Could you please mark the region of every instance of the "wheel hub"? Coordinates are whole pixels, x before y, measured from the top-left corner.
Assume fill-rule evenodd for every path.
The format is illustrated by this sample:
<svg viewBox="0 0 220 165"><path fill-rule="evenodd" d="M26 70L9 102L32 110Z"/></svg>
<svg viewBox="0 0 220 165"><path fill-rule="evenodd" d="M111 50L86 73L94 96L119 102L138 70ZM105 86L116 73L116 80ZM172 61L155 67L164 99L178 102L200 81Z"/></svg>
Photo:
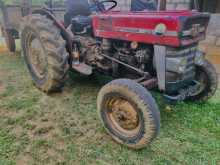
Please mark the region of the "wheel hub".
<svg viewBox="0 0 220 165"><path fill-rule="evenodd" d="M206 87L207 81L207 77L204 72L202 72L198 74L196 78L197 80L200 84L198 89L194 94L193 92L192 96L195 96L199 94L203 91L204 91L204 90Z"/></svg>
<svg viewBox="0 0 220 165"><path fill-rule="evenodd" d="M32 66L32 67L36 74L39 78L43 78L46 71L47 66L46 61L46 57L45 57L43 48L40 42L37 38L35 38L32 36L29 40L29 46L28 44L29 48L29 56L30 62Z"/></svg>
<svg viewBox="0 0 220 165"><path fill-rule="evenodd" d="M112 122L120 131L128 133L129 132L136 132L139 126L139 117L137 112L133 106L128 101L124 99L119 98L117 99L111 100L109 103L110 112L109 113L110 118Z"/></svg>

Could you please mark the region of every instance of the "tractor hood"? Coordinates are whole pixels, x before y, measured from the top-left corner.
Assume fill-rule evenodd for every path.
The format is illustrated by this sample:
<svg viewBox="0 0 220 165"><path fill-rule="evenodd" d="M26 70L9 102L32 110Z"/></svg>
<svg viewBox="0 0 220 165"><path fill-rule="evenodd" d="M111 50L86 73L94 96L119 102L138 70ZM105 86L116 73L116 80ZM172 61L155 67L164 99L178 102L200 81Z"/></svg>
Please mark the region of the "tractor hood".
<svg viewBox="0 0 220 165"><path fill-rule="evenodd" d="M147 12L119 12L111 12L94 15L93 18L94 35L98 37L113 39L117 39L131 41L135 41L144 43L153 44L172 46L177 47L181 46L185 46L199 42L201 40L205 39L205 33L209 22L210 16L209 14L206 14L195 11L179 11Z"/></svg>

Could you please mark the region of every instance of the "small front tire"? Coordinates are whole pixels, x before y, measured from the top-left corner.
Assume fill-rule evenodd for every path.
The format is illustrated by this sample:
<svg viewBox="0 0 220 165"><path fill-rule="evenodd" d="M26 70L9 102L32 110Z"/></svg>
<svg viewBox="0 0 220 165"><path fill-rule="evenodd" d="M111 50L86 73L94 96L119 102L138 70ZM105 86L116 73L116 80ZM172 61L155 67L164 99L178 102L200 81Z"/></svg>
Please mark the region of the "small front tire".
<svg viewBox="0 0 220 165"><path fill-rule="evenodd" d="M218 88L218 76L216 70L212 64L207 60L205 60L202 65L198 66L196 66L196 81L197 81L201 84L200 87L197 92L195 92L192 96L188 98L188 100L193 101L197 101L204 102L208 100L209 99L214 96Z"/></svg>
<svg viewBox="0 0 220 165"><path fill-rule="evenodd" d="M125 145L130 148L135 149L140 149L150 144L153 140L158 134L160 129L160 113L157 105L154 99L150 93L143 87L139 84L134 81L127 79L119 79L111 82L103 87L100 91L98 95L98 99L97 104L99 113L104 126L111 136L119 143Z"/></svg>

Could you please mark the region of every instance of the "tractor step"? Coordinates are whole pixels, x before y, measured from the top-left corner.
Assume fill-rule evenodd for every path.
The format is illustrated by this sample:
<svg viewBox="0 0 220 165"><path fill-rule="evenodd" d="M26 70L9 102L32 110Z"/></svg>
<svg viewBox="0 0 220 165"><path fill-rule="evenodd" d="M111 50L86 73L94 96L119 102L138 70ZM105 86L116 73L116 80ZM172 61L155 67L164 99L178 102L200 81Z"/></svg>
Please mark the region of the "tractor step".
<svg viewBox="0 0 220 165"><path fill-rule="evenodd" d="M80 63L78 64L72 64L72 68L78 72L85 75L91 75L92 73L92 67L84 63Z"/></svg>

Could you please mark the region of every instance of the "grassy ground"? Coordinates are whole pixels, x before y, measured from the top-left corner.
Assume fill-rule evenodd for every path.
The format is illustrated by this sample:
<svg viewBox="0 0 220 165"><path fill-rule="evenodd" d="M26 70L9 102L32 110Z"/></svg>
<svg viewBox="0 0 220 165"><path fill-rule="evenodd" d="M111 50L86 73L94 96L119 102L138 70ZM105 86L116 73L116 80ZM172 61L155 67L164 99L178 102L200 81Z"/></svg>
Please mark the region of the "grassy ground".
<svg viewBox="0 0 220 165"><path fill-rule="evenodd" d="M199 104L193 103L189 104L183 103L167 108L167 105L159 94L154 94L160 107L162 118L162 126L160 136L148 148L138 151L134 151L115 143L103 128L96 112L96 95L103 83L100 79L92 81L87 78L72 76L68 81L63 93L48 96L38 91L33 85L23 61L19 55L13 56L6 53L1 53L0 58L0 165L9 165L56 164L62 165L69 164L76 165L80 164L85 165L97 164L104 165L112 164L117 165L139 165L143 164L168 165L176 164L211 165L220 165L220 92L211 100L205 104Z"/></svg>

